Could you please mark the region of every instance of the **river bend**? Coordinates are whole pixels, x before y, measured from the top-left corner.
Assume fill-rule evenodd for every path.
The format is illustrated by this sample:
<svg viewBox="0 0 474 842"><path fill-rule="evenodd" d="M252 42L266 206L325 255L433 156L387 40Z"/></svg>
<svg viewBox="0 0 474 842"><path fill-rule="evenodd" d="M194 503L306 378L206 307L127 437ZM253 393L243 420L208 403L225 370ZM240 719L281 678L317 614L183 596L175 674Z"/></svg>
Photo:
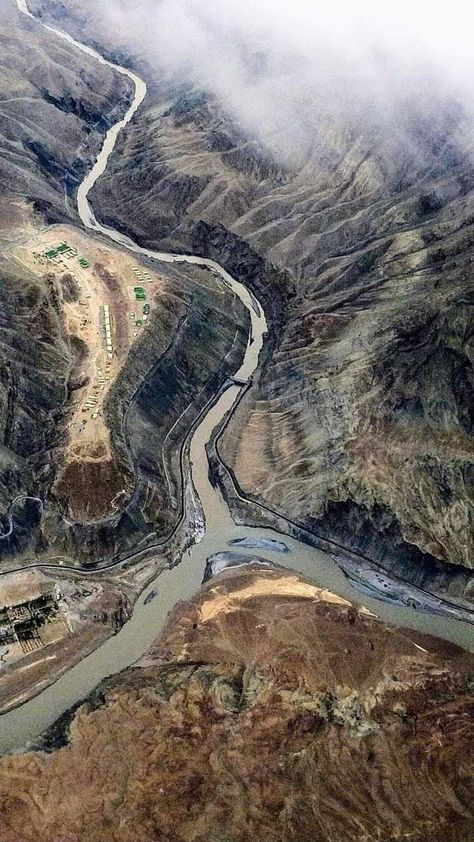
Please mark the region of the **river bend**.
<svg viewBox="0 0 474 842"><path fill-rule="evenodd" d="M132 617L115 637L108 640L31 700L0 717L0 753L17 749L38 735L67 709L93 690L102 679L131 665L145 652L160 633L170 611L178 600L190 597L201 585L207 556L231 549L229 542L239 539L281 541L281 535L274 530L236 526L220 493L209 483L206 445L214 429L236 402L242 388L234 384L226 390L205 416L193 434L190 447L193 486L202 503L206 524L205 534L176 567L164 571L145 589L136 603ZM120 132L129 123L146 96L146 83L132 71L108 61L92 48L75 40L67 33L39 21L37 23L85 53L130 79L135 89L133 101L123 118L109 129L96 162L79 187L77 197L79 215L84 226L106 237L119 245L156 261L195 264L209 268L219 275L240 299L250 314L251 331L244 359L235 376L246 381L256 369L267 326L263 309L244 285L233 278L217 262L198 257L160 252L142 248L121 233L98 222L88 200L89 193L100 176L104 173ZM275 554L263 548L257 551L260 556L303 574L319 585L359 603L361 598L329 555L287 536L282 536L289 551L275 559ZM473 627L450 617L424 613L364 596L362 603L388 622L433 634L474 650ZM19 11L34 19L25 0L16 0ZM153 590L158 595L150 600Z"/></svg>

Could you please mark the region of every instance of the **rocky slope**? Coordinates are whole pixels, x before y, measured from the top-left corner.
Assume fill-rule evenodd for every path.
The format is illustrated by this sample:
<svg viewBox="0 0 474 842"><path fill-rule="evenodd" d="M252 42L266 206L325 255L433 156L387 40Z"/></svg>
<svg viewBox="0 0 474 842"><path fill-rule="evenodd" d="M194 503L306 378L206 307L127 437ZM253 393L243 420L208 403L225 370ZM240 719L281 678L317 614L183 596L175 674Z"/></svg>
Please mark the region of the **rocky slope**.
<svg viewBox="0 0 474 842"><path fill-rule="evenodd" d="M91 561L125 551L150 534L163 538L170 533L181 515L182 501L181 451L189 430L206 403L237 368L243 357L248 334L248 317L238 299L225 288L217 287L210 273L196 268L162 266L162 289L152 302L152 312L146 330L129 352L105 405L114 454L112 465L124 488L123 475L128 479L120 503L103 517L71 520L67 506L68 493L93 505L96 490L93 473L87 481L69 471L59 488L53 482L62 464L67 436L66 426L78 370L74 363L75 342L64 330L60 295L52 303L39 280L31 277L27 287L26 276L15 279L13 263L9 263L10 289L4 288L6 305L3 313L7 351L3 365L5 403L0 418L3 422L4 440L1 480L5 508L18 493L38 494L47 503L41 520L36 505L27 503L15 509L15 529L10 537L0 542L0 556L10 558L28 550L44 556L61 552L74 560Z"/></svg>
<svg viewBox="0 0 474 842"><path fill-rule="evenodd" d="M210 273L194 268L178 268L159 266L163 276L163 288L152 304L153 309L147 329L130 351L124 366L110 392L106 412L118 467L129 474L130 483L126 496L115 510L103 518L73 523L64 518L61 506L46 515L41 536L51 552L59 543L71 557L93 562L133 547L148 534L162 539L172 532L181 515L183 486L181 470L181 451L190 429L207 402L236 370L244 354L248 333L248 316L237 298L226 289L217 289ZM83 495L95 493L92 487L83 489Z"/></svg>
<svg viewBox="0 0 474 842"><path fill-rule="evenodd" d="M122 220L146 243L182 244L208 254L214 241L231 242L237 253L248 248L286 273L285 282L274 285L272 299L278 293L285 316L274 355L267 361L258 385L248 393L223 442L222 455L233 469L244 493L279 510L301 523L344 543L350 532L352 547L390 563L412 554L470 567L473 559L472 322L470 267L472 251L472 155L463 118L446 104L433 106L430 129L420 124L417 113L405 117L412 144L396 153L388 137L327 127L332 148L329 161L309 161L299 171L287 172L271 164L257 144L243 139L215 103L203 97L182 97L164 116L152 107L125 137L114 164L97 188L94 198L102 216ZM141 196L135 215L131 204L138 182ZM120 195L122 212L113 209L113 196Z"/></svg>
<svg viewBox="0 0 474 842"><path fill-rule="evenodd" d="M472 335L471 261L473 184L471 127L459 104L433 92L417 103L407 98L384 125L368 125L355 113L340 123L321 113L312 150L298 166L276 165L262 140L246 137L220 105L206 93L171 85L150 68L151 36L141 32L127 47L149 79L152 97L117 149L117 154L94 194L99 214L151 246L187 249L218 257L251 284L253 262L265 260L269 289L257 283L278 339L278 349L266 363L259 382L247 395L223 444L222 453L246 495L335 540L407 572L412 562L429 572L438 561L471 568L473 556ZM87 0L75 0L67 25L111 51L114 45L103 19ZM64 21L64 10L58 0L36 0L43 13ZM117 44L126 52L128 35L118 24ZM129 4L115 4L121 21Z"/></svg>
<svg viewBox="0 0 474 842"><path fill-rule="evenodd" d="M62 463L68 417L80 369L82 346L65 328L63 295L47 277L33 277L21 263L12 260L9 247L44 224L77 217L64 195L72 192L96 153L106 127L124 111L131 97L131 86L125 78L83 54L17 11L15 2L8 0L0 14L0 35L4 46L0 63L0 294L2 327L0 381L0 511L5 511L17 494L39 494L48 505L40 525L37 506L16 506L14 532L9 540L0 541L0 555L11 558L26 550L44 554L63 552L74 558L93 559L121 551L150 532L169 533L181 510L181 482L179 452L188 429L206 401L235 369L242 358L247 336L247 317L232 295L218 289L210 275L195 269L165 269L170 292L156 301L145 339L133 349L110 397L107 410L117 464L105 478L119 492L124 486L132 502L125 515L118 511L106 519L83 516L93 524L74 523L68 508L68 495L83 499L83 511L97 507L97 490L83 474L69 471L60 486L53 484Z"/></svg>
<svg viewBox="0 0 474 842"><path fill-rule="evenodd" d="M7 0L0 9L0 37L2 45L0 60L0 302L1 322L0 357L0 505L2 509L18 494L37 490L48 473L48 454L55 445L68 389L68 380L74 369L76 353L64 331L58 298L46 279L34 278L22 265L11 260L7 246L45 223L74 216L65 203L65 189L73 189L75 180L89 163L107 125L123 108L131 93L129 84L116 74L88 59L20 14L14 2Z"/></svg>
<svg viewBox="0 0 474 842"><path fill-rule="evenodd" d="M9 226L18 232L19 224L34 211L39 211L45 221L57 221L73 214L64 203L64 190L73 191L97 147L104 130L124 109L131 96L131 87L128 80L75 49L19 12L14 0L5 0L0 11L0 36L2 47L0 58L0 228Z"/></svg>
<svg viewBox="0 0 474 842"><path fill-rule="evenodd" d="M98 839L176 842L241 842L253 839L309 842L332 839L365 842L410 838L416 842L468 842L474 830L473 797L473 657L434 638L386 626L369 614L289 573L253 567L225 572L203 588L192 601L178 606L162 636L140 663L104 683L81 708L58 723L41 744L48 749L5 758L0 762L0 833L5 842L23 842L39 838L47 842L94 842Z"/></svg>
<svg viewBox="0 0 474 842"><path fill-rule="evenodd" d="M62 331L60 317L49 296L47 288L9 261L0 258L0 322L1 326L0 399L0 497L2 506L22 492L32 493L36 485L34 477L45 469L43 458L55 437L56 427L64 401L70 361L69 348Z"/></svg>

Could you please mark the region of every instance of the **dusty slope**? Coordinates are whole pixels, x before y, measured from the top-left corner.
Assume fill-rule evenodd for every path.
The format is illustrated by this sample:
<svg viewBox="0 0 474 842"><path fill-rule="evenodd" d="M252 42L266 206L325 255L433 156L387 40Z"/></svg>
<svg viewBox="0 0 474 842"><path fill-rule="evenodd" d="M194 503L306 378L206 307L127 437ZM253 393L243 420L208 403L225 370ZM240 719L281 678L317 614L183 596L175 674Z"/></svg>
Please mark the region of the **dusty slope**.
<svg viewBox="0 0 474 842"><path fill-rule="evenodd" d="M133 229L147 243L187 244L194 249L224 256L251 248L291 274L296 288L288 281L289 300L283 295L285 322L274 353L229 430L222 452L247 495L284 511L290 517L389 561L420 550L441 560L471 566L473 557L472 308L470 285L473 234L472 151L463 119L446 104L433 103L430 128L407 110L406 129L412 140L410 151L396 150L388 137L364 134L363 128L325 127L332 146L328 162L310 161L299 172L284 172L271 165L256 144L245 142L212 102L185 96L164 117L152 108L125 138L119 156L94 195L101 214ZM141 198L135 215L132 209L132 186L140 185ZM123 211L113 210L112 197L119 194Z"/></svg>
<svg viewBox="0 0 474 842"><path fill-rule="evenodd" d="M223 574L173 613L167 630L139 665L108 681L73 718L70 744L49 754L33 753L3 759L0 765L0 832L4 842L21 842L41 838L42 842L127 842L139 838L143 842L276 840L307 842L334 840L386 841L408 837L415 842L468 842L474 830L473 799L473 658L436 639L389 627L290 574L256 568ZM50 748L64 739L64 724L47 738Z"/></svg>
<svg viewBox="0 0 474 842"><path fill-rule="evenodd" d="M176 93L146 65L148 45L146 34L130 47L141 71L148 74L154 100L127 133L94 197L101 215L150 245L178 249L184 247L219 258L248 282L261 256L288 273L274 272L268 286L256 281L279 339L279 347L230 429L223 452L247 494L272 507L285 501L284 513L323 533L391 564L428 566L431 558L470 567L473 559L472 374L472 300L470 290L470 266L472 251L472 131L457 103L436 98L436 92L424 102L403 101L392 125L369 129L353 115L343 124L334 124L322 113L312 155L294 171L274 164L261 144L246 136L205 92ZM58 0L37 0L36 6L109 51L127 49L127 35L122 31L113 39L90 0L75 0L67 22ZM283 310L287 318L282 331L279 319Z"/></svg>
<svg viewBox="0 0 474 842"><path fill-rule="evenodd" d="M2 325L0 379L0 512L20 493L38 494L50 503L42 528L38 529L37 507L16 510L16 528L11 540L0 542L0 554L12 557L22 551L65 553L86 559L116 552L142 538L146 533L167 531L180 510L181 488L178 459L180 446L192 420L242 358L247 332L247 318L232 296L217 288L209 273L204 277L198 270L167 270L169 284L152 309L147 335L133 348L107 402L106 413L115 455L112 466L98 466L111 493L104 496L82 469L67 475L63 486L52 484L63 466L72 406L77 399L78 384L84 379L84 346L74 333L68 331L64 298L47 267L35 276L12 256L11 249L31 237L46 223L78 219L64 192L72 193L94 158L105 130L125 109L132 93L128 80L80 52L18 12L14 0L6 0L0 12L0 159L0 296ZM117 512L109 503L123 491L121 503L136 490L135 509L104 524L95 525L96 518ZM131 279L123 272L118 279L125 293ZM100 314L94 310L90 321L95 325ZM94 521L83 529L80 521ZM130 427L123 425L126 411ZM174 424L183 413L183 423Z"/></svg>

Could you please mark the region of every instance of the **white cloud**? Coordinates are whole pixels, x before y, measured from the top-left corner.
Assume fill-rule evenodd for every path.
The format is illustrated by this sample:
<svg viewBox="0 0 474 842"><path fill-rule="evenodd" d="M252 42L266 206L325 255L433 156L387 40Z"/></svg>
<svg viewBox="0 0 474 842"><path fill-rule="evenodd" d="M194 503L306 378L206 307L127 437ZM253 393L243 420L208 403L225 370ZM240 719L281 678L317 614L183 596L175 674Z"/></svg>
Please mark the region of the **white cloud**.
<svg viewBox="0 0 474 842"><path fill-rule="evenodd" d="M470 110L474 101L474 53L471 43L474 20L474 11L470 4L454 0L448 4L415 0L387 4L380 0L362 0L358 4L342 0L179 0L141 0L133 6L120 0L110 0L99 9L113 11L114 26L123 31L134 32L142 48L163 72L171 72L213 93L246 131L263 137L273 153L284 158L306 155L320 132L321 120L345 117L345 123L361 119L376 126L379 120L397 119L401 104L408 98L422 102L453 97Z"/></svg>

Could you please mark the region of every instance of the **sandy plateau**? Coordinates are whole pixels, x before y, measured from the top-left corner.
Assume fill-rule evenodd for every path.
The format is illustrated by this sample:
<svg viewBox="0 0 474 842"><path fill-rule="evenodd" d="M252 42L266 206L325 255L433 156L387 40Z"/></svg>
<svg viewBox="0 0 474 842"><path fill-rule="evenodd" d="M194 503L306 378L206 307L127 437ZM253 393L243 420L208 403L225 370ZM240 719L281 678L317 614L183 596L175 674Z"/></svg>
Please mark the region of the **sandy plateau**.
<svg viewBox="0 0 474 842"><path fill-rule="evenodd" d="M13 256L33 273L47 281L63 310L66 330L75 353L76 363L72 376L74 392L66 432L66 450L61 470L57 477L54 490L58 497L67 499L70 516L79 519L101 516L111 509L124 491L125 479L115 464L104 412L106 398L124 363L130 347L146 327L154 296L164 291L165 281L128 254L106 245L70 225L50 226L11 249ZM86 510L87 488L97 485L99 479L100 490L94 492L94 508Z"/></svg>

